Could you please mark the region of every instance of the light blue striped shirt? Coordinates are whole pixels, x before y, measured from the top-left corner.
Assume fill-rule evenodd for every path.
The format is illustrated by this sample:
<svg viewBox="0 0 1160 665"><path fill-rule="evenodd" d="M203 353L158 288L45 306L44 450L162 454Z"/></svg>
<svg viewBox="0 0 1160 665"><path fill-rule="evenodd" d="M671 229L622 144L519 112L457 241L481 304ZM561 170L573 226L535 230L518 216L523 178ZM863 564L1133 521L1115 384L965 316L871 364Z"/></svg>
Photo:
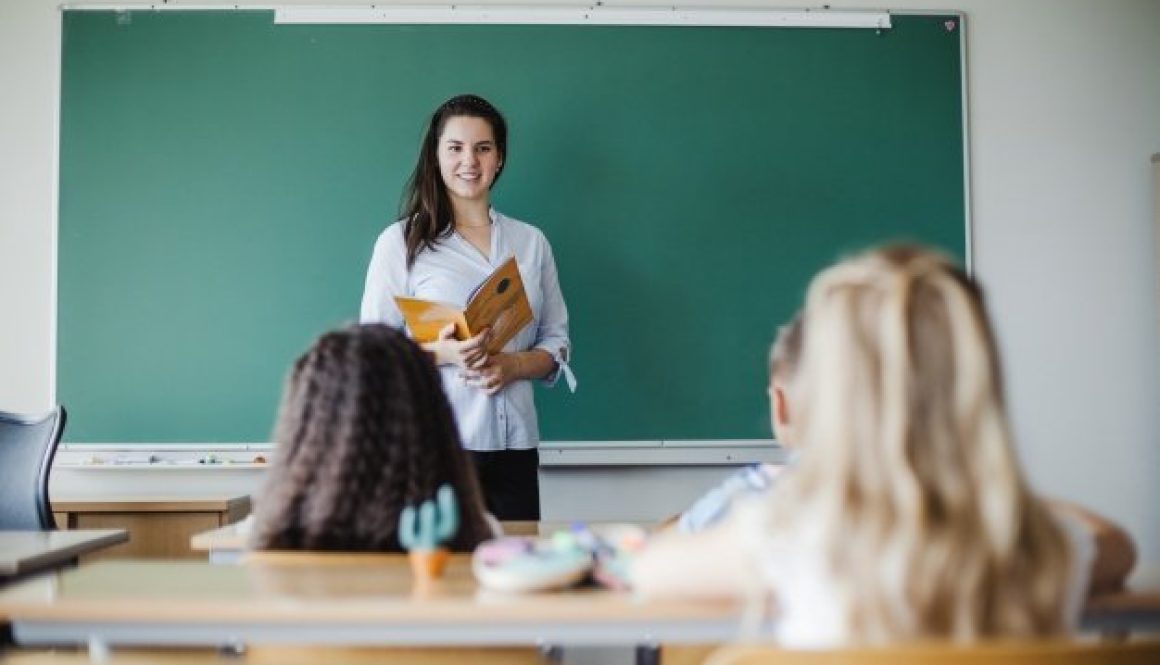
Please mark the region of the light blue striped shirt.
<svg viewBox="0 0 1160 665"><path fill-rule="evenodd" d="M773 466L765 464L754 464L743 467L728 477L723 482L700 497L693 505L680 515L676 525L677 530L684 533L694 533L702 531L718 523L727 515L738 500L745 497L761 495L771 490L777 470Z"/></svg>
<svg viewBox="0 0 1160 665"><path fill-rule="evenodd" d="M422 249L410 271L406 265L406 249L402 222L393 223L378 237L368 271L359 320L365 323L378 322L404 329L405 322L393 299L397 295L437 301L463 307L475 288L510 256L515 256L535 319L503 347L507 352L543 349L557 361L557 369L544 381L551 386L562 372L574 390L575 380L567 364L571 357L567 311L559 285L556 266L549 242L539 229L492 210L490 260L457 233L438 241L434 249ZM514 381L492 397L463 380L459 366L440 366L443 386L457 420L465 449L483 451L535 448L540 439L531 381Z"/></svg>

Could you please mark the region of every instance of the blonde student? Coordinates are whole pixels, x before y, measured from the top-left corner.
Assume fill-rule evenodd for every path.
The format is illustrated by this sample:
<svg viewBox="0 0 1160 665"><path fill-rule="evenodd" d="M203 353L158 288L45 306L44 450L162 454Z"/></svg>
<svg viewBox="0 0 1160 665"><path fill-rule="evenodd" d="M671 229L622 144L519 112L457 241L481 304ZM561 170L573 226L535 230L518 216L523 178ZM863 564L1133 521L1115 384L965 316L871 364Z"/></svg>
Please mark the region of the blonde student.
<svg viewBox="0 0 1160 665"><path fill-rule="evenodd" d="M633 584L644 595L745 595L756 586L766 590L777 608L776 638L790 646L834 646L932 638L969 639L1058 635L1074 627L1090 584L1116 584L1132 566L1132 545L1126 534L1093 515L1051 505L1033 494L1015 454L1003 398L1002 379L992 331L977 284L942 256L919 248L900 246L871 251L826 269L810 284L804 318L803 359L795 385L794 404L801 459L770 492L737 508L717 527L695 535L664 533L639 555L632 569Z"/></svg>
<svg viewBox="0 0 1160 665"><path fill-rule="evenodd" d="M785 325L779 329L769 355L769 383L768 390L771 408L771 424L776 441L786 449L791 464L797 454L792 399L797 368L800 359L803 333L801 316L799 312ZM754 464L742 468L695 501L692 505L673 519L672 526L683 533L694 533L710 527L723 519L738 500L770 491L782 467L771 464Z"/></svg>
<svg viewBox="0 0 1160 665"><path fill-rule="evenodd" d="M460 443L454 419L429 354L399 331L386 325L356 325L322 335L295 363L287 380L275 432L277 449L262 492L258 498L251 545L256 549L401 552L396 530L402 508L433 498L441 484L454 488L460 516L459 530L449 545L453 550L469 552L482 541L493 536L498 525L486 514L474 470Z"/></svg>

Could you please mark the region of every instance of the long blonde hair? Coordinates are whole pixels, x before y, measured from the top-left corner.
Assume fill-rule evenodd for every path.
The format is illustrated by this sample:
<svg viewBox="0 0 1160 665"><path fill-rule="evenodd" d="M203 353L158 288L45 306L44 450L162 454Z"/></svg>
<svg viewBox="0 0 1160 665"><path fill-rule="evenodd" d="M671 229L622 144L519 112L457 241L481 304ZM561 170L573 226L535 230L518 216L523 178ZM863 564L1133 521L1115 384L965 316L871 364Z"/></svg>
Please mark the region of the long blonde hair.
<svg viewBox="0 0 1160 665"><path fill-rule="evenodd" d="M993 335L977 285L944 257L919 248L900 246L872 251L833 266L814 279L807 296L804 357L796 393L802 421L799 433L806 453L797 468L778 487L769 505L771 532L805 527L818 536L825 569L834 583L849 640L862 643L933 637L968 639L990 636L1039 636L1061 632L1071 555L1064 535L1044 505L1032 495L1014 453L1003 398L999 363Z"/></svg>

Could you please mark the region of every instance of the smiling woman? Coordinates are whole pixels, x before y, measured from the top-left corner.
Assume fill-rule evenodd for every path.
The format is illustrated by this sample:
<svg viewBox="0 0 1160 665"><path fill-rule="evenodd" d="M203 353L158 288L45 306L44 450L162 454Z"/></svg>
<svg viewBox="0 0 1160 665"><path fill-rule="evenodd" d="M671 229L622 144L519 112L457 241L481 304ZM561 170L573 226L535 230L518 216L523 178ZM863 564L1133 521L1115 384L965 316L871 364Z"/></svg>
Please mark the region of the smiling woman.
<svg viewBox="0 0 1160 665"><path fill-rule="evenodd" d="M501 520L539 520L538 447L540 439L531 381L541 379L552 385L562 371L573 388L575 383L567 364L570 354L567 313L551 248L542 231L498 212L490 207L490 191L501 174L507 154L507 125L499 111L482 97L461 94L439 105L429 121L414 171L404 189L401 219L379 235L368 271L361 311L362 322L383 322L401 328L405 321L394 300L396 296L417 297L463 307L477 286L510 256L515 256L535 319L496 354L486 353L487 330L465 340L456 339L453 324L441 331L439 339L425 345L439 367L444 388L456 416L462 440L476 464L489 510Z"/></svg>

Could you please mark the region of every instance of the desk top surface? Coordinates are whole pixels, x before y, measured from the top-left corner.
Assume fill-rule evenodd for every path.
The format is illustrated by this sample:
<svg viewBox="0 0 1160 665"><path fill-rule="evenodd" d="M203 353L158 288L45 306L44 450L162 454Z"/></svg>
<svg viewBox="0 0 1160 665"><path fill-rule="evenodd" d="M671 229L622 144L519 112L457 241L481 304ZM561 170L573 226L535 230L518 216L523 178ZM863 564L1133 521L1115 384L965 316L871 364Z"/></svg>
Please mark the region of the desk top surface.
<svg viewBox="0 0 1160 665"><path fill-rule="evenodd" d="M642 599L632 594L588 587L548 593L506 594L480 589L471 573L469 555L453 555L442 580L417 584L405 555L264 553L243 565L222 566L198 561L105 561L24 580L0 589L0 620L11 623L19 642L29 644L81 643L99 633L108 643L151 644L218 644L227 637L260 643L447 644L537 644L545 640L581 644L629 644L641 642L704 643L736 638L742 624L743 602L699 599ZM1155 625L1160 611L1160 592L1111 595L1088 603L1089 626Z"/></svg>
<svg viewBox="0 0 1160 665"><path fill-rule="evenodd" d="M470 570L470 554L452 554L444 578L425 584L414 581L406 554L319 554L263 553L246 565L220 566L201 561L109 560L38 576L0 590L0 616L83 616L90 613L103 618L148 616L159 610L194 621L202 618L285 616L288 610L321 620L404 618L411 620L440 620L452 614L463 616L485 615L485 621L554 616L577 618L585 616L722 617L736 612L740 606L734 601L653 601L599 588L580 588L557 593L503 594L479 588ZM31 552L35 543L51 543L50 549L106 546L128 540L124 530L105 530L36 532L0 532L0 550L6 559L20 548ZM1089 610L1160 610L1160 590L1107 595L1088 602Z"/></svg>
<svg viewBox="0 0 1160 665"><path fill-rule="evenodd" d="M251 500L249 495L171 496L100 496L96 497L68 496L52 499L52 508L54 512L221 512L226 511L249 510Z"/></svg>
<svg viewBox="0 0 1160 665"><path fill-rule="evenodd" d="M128 533L122 529L101 529L97 530L37 531L0 531L0 577L13 576L65 562L89 552L128 541Z"/></svg>
<svg viewBox="0 0 1160 665"><path fill-rule="evenodd" d="M739 605L732 601L645 601L626 593L586 587L562 592L515 595L495 593L479 588L471 572L469 555L452 555L443 578L426 584L414 582L406 555L280 555L276 553L243 565L222 566L196 561L149 561L109 560L29 579L0 590L0 618L29 620L44 619L67 621L167 621L219 623L233 621L294 622L361 624L402 621L412 624L453 622L486 625L529 621L576 622L592 621L720 620L738 616Z"/></svg>

